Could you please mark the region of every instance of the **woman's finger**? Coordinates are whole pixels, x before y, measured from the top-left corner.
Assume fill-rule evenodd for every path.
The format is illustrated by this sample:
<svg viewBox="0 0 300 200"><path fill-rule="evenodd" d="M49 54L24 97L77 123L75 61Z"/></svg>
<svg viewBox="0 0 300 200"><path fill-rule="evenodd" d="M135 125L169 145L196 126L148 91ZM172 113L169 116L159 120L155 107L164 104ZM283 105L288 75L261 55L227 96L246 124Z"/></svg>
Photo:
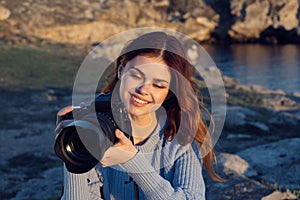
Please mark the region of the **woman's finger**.
<svg viewBox="0 0 300 200"><path fill-rule="evenodd" d="M124 134L123 132L118 129L116 129L115 134L115 135L118 140L118 141L114 146L118 147L119 146L123 145L127 143L126 140L127 139Z"/></svg>
<svg viewBox="0 0 300 200"><path fill-rule="evenodd" d="M63 108L59 111L58 111L57 115L60 116L62 116L69 112L71 112L73 110L73 106L67 106Z"/></svg>

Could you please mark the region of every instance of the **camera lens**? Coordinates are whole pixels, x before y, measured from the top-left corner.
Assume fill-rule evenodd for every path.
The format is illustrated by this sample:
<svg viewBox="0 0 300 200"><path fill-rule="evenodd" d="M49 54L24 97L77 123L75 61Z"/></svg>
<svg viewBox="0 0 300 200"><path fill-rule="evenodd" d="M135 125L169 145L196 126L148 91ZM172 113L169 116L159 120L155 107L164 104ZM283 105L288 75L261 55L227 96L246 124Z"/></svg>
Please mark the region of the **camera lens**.
<svg viewBox="0 0 300 200"><path fill-rule="evenodd" d="M61 117L61 121L56 128L56 136L54 149L57 156L63 160L68 171L72 173L78 173L78 174L87 172L93 168L103 157L107 149L117 142L118 140L115 136L115 130L118 128L124 132L124 130L130 132L131 125L124 108L123 104L114 104L113 109L116 116L113 116L111 107L110 94L100 94L89 107L77 108ZM121 126L120 128L116 123L114 117L120 122ZM93 109L94 107L96 111L96 114Z"/></svg>
<svg viewBox="0 0 300 200"><path fill-rule="evenodd" d="M68 154L71 159L81 161L87 161L91 160L90 155L87 149L85 148L78 135L77 132L73 132L75 133L71 133L68 137L65 137L63 142L63 146L65 146L66 152ZM68 131L67 129L66 131Z"/></svg>
<svg viewBox="0 0 300 200"><path fill-rule="evenodd" d="M76 173L84 173L88 171L94 167L102 158L106 150L116 142L116 138L114 132L116 128L114 123L109 115L104 113L97 113L97 117L91 117L94 115L87 115L80 120L76 120L63 128L57 136L55 144L55 151L58 156L63 160L69 172Z"/></svg>
<svg viewBox="0 0 300 200"><path fill-rule="evenodd" d="M84 173L88 171L95 166L98 162L98 160L92 156L81 141L75 126L69 126L62 130L62 131L59 136L56 140L55 147L55 151L58 156L64 161L66 166L68 170L69 171L73 173Z"/></svg>

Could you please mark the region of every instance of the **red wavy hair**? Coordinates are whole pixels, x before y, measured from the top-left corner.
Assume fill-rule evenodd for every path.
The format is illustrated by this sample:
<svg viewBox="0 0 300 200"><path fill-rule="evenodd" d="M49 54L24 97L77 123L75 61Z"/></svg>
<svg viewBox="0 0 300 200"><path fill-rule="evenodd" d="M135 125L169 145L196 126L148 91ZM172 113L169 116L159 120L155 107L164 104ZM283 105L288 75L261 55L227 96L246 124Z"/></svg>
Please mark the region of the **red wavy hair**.
<svg viewBox="0 0 300 200"><path fill-rule="evenodd" d="M216 161L215 154L213 150L211 138L207 127L202 117L201 110L209 113L203 104L199 99L200 93L199 88L194 80L195 71L194 67L187 61L182 45L175 37L162 32L152 32L143 35L129 42L122 51L115 64L116 66L115 70L110 75L110 83L101 91L103 92L112 91L119 80L118 77L118 68L121 65L125 66L128 61L139 55L142 56L161 58L171 69L171 82L168 96L165 100L162 105L165 109L167 113L168 123L164 131L164 137L168 140L172 140L176 137L181 144L186 144L194 139L197 141L200 147L203 159L203 163L207 171L211 178L217 181L221 181L223 180L216 172L214 168L214 164ZM209 114L212 124L214 124L211 115Z"/></svg>

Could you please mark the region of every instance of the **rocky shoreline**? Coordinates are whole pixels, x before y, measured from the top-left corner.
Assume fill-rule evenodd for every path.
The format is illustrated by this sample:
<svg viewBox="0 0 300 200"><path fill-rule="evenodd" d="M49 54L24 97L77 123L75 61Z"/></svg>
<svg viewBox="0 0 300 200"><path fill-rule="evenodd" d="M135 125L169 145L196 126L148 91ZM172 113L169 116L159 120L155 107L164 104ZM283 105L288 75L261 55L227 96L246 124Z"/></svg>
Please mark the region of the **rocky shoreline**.
<svg viewBox="0 0 300 200"><path fill-rule="evenodd" d="M276 199L298 199L300 188L299 182L300 160L300 139L298 130L300 115L300 97L296 94L287 94L281 91L275 91L255 86L242 85L232 78L224 77L228 104L225 126L216 146L219 173L227 180L223 183L217 183L208 178L205 171L204 174L207 185L207 199ZM53 150L55 121L55 114L60 108L71 103L71 91L54 88L50 88L46 90L15 92L1 90L1 105L2 105L0 122L1 126L0 136L3 143L0 148L1 157L0 166L0 172L2 176L0 198L5 199L59 199L63 180L62 173L62 163L55 155ZM250 101L247 96L242 96L246 90L250 97L259 96L256 101ZM239 96L240 103L236 100L235 95Z"/></svg>
<svg viewBox="0 0 300 200"><path fill-rule="evenodd" d="M111 0L66 0L26 0L21 2L0 0L0 46L20 45L49 47L53 44L59 44L81 55L82 49L87 52L91 45L112 35L131 28L147 26L165 27L178 30L201 42L220 43L220 41L235 42L292 43L300 42L299 27L299 1L270 0L266 1L238 0L225 1L221 0L185 1L167 0L143 1L127 0L121 3ZM300 151L299 147L300 101L300 93L288 93L278 90L270 90L257 85L249 86L241 84L233 78L224 77L227 101L227 112L224 129L216 145L219 173L227 180L221 184L210 180L204 172L208 200L225 199L269 200L300 199ZM53 149L55 134L54 132L56 113L60 108L70 104L72 92L70 89L50 88L35 90L15 90L0 88L0 123L1 127L0 136L2 142L0 146L0 172L1 176L0 189L0 199L46 199L50 200L59 199L63 182L62 171L62 163L56 156Z"/></svg>
<svg viewBox="0 0 300 200"><path fill-rule="evenodd" d="M28 0L17 3L13 1L6 1L2 0L0 3L0 36L2 44L28 43L41 41L82 45L104 40L110 36L132 28L143 27L158 27L178 30L187 35L200 42L217 43L241 43L250 42L274 44L285 43L300 43L299 24L299 1L295 0L270 0L264 1L242 0L192 0L188 1L168 0L141 1L131 0L122 1L110 0L69 0L65 1L57 0Z"/></svg>

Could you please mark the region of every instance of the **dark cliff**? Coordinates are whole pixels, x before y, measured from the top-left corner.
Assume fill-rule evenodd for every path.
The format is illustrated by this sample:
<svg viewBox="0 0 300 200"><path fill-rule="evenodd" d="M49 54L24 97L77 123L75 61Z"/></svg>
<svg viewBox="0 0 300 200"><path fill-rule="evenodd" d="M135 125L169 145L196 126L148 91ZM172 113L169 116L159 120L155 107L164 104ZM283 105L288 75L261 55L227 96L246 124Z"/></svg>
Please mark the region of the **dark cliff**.
<svg viewBox="0 0 300 200"><path fill-rule="evenodd" d="M293 0L181 0L141 0L143 1L131 0L118 1L114 0L104 0L100 1L96 0L69 0L65 1L57 0L50 1L27 0L18 3L13 1L2 1L0 4L0 34L1 42L4 43L23 41L34 41L38 39L47 39L56 42L78 44L93 43L91 42L100 41L112 35L131 28L149 26L164 27L174 29L189 35L200 42L221 43L249 42L272 43L297 43L300 41L299 16L299 0Z"/></svg>

